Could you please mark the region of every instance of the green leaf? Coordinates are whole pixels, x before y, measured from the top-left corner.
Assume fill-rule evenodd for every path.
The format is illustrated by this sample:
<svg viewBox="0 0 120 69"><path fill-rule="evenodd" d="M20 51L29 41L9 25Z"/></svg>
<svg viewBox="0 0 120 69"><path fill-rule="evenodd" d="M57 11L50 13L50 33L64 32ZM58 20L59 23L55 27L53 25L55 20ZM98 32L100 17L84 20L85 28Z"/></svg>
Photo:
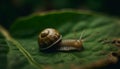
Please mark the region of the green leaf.
<svg viewBox="0 0 120 69"><path fill-rule="evenodd" d="M7 45L6 41L3 37L3 35L2 37L0 33L0 68L2 69L6 69L7 67L6 68L7 64L7 55L9 51L9 47Z"/></svg>
<svg viewBox="0 0 120 69"><path fill-rule="evenodd" d="M32 66L28 62L32 63L30 59L32 59L36 62L35 63L39 63L39 66L43 66L45 68L51 68L56 69L56 67L59 69L64 69L72 67L84 67L84 65L88 65L97 61L102 60L106 58L108 58L108 54L112 53L110 52L115 52L119 50L120 49L113 44L103 44L100 40L108 39L110 41L115 38L119 38L120 36L119 37L120 31L119 33L120 25L120 24L118 20L114 18L101 15L94 14L89 12L71 11L55 11L57 12L52 12L40 14L33 14L29 16L18 19L11 27L10 31L11 35L17 40L11 40L12 43L8 42L8 46L10 47L10 51L12 51L8 53L8 57L9 61L8 66L10 66L11 69L25 69L29 68L32 69L34 68L34 61ZM83 43L84 50L79 52L62 52L48 53L44 53L39 51L38 40L38 36L41 30L42 30L49 27L51 27L56 29L63 35L63 39L79 39L80 35L83 31L85 32L82 39L85 40ZM30 57L26 54L30 54L30 56L31 57L26 59L25 57ZM20 42L20 46L19 44ZM17 60L17 64L16 62Z"/></svg>

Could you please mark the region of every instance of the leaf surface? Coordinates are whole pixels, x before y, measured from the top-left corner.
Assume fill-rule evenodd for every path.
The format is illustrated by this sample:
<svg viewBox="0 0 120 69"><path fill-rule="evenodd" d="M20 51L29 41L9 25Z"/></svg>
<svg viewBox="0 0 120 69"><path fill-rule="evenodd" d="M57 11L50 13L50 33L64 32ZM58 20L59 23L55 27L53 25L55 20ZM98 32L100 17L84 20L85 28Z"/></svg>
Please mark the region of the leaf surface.
<svg viewBox="0 0 120 69"><path fill-rule="evenodd" d="M94 62L102 59L107 58L108 54L112 52L115 52L119 50L114 44L104 44L99 40L107 39L110 41L115 38L119 38L120 33L119 31L120 27L120 23L116 19L101 15L97 15L92 13L81 12L75 11L61 11L57 12L51 12L43 14L34 14L30 16L21 18L21 19L16 20L16 21L11 27L10 32L13 37L19 42L21 43L23 48L30 54L31 54L33 59L42 66L46 66L44 68L61 68L65 69L66 68L74 67L74 65L78 66L82 67L80 66L88 65ZM46 28L54 28L58 30L63 36L63 39L79 39L81 33L84 32L85 32L83 35L82 40L86 40L82 42L84 43L83 44L84 50L79 52L62 52L48 53L44 53L39 51L38 40L38 36L40 32L41 31ZM8 57L9 61L8 65L9 65L11 69L16 69L14 68L21 69L26 69L28 68L33 69L33 66L30 65L27 60L19 50L18 48L8 42L8 46L10 47L11 52L9 52Z"/></svg>

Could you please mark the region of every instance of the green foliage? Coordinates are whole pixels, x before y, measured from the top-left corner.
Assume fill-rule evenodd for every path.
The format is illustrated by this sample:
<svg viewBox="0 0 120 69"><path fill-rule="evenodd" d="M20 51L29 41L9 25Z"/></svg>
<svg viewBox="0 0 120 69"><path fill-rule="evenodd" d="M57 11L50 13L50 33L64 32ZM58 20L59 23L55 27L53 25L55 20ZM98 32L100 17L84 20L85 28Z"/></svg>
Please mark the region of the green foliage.
<svg viewBox="0 0 120 69"><path fill-rule="evenodd" d="M6 69L7 67L6 68L7 64L7 55L9 51L9 48L7 44L5 38L4 40L3 35L2 37L0 33L0 68L2 69Z"/></svg>
<svg viewBox="0 0 120 69"><path fill-rule="evenodd" d="M65 68L69 68L71 64L76 64L74 65L82 66L104 58L110 53L114 51L117 51L118 49L117 47L110 44L104 44L100 42L99 41L103 39L111 39L119 37L120 32L119 31L120 27L119 27L120 25L117 20L114 19L109 17L105 16L98 15L86 12L70 11L62 11L60 12L52 12L41 14L34 14L30 16L19 19L11 26L10 32L13 37L20 43L21 43L23 48L30 54L31 54L33 59L42 66L55 68L60 68L60 66L58 65L62 64L62 67ZM39 51L39 49L37 41L40 31L49 27L51 27L56 29L63 35L63 39L79 39L80 35L83 31L85 32L83 35L83 40L85 40L83 43L84 50L79 52L63 52L47 53L43 53ZM8 68L13 69L32 69L35 67L31 65L30 65L27 60L23 55L26 52L22 52L21 54L20 48L21 49L20 47L16 47L17 43L16 45L12 44L14 43L8 42L8 46L10 49L9 53L7 55L6 53L8 60Z"/></svg>

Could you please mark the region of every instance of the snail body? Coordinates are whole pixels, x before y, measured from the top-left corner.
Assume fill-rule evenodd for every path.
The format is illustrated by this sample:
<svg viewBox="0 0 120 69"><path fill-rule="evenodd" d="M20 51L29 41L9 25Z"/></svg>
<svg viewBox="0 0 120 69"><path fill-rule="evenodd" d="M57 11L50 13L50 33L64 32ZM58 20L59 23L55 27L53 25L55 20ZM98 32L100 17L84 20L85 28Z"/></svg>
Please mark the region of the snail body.
<svg viewBox="0 0 120 69"><path fill-rule="evenodd" d="M44 30L39 34L38 40L40 51L68 51L75 50L79 51L83 48L82 43L82 41L80 40L66 39L68 40L62 40L62 35L60 35L58 31L52 28L48 28Z"/></svg>
<svg viewBox="0 0 120 69"><path fill-rule="evenodd" d="M60 49L58 50L65 51L78 50L79 51L83 49L82 42L81 40L77 40L70 39L66 40L62 40L59 45L62 47L58 48Z"/></svg>

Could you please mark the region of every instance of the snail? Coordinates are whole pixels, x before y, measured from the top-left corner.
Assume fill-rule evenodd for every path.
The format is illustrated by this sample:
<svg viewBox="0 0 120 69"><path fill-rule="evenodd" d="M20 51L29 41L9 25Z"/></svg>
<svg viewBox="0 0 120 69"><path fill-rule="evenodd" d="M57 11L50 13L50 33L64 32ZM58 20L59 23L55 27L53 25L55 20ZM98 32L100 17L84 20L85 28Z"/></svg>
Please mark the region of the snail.
<svg viewBox="0 0 120 69"><path fill-rule="evenodd" d="M40 51L51 51L49 52L54 51L74 51L72 50L76 51L74 50L78 51L81 51L83 49L82 40L74 39L72 39L62 40L62 35L60 35L58 31L52 28L49 28L45 29L39 34L38 39L39 47Z"/></svg>

